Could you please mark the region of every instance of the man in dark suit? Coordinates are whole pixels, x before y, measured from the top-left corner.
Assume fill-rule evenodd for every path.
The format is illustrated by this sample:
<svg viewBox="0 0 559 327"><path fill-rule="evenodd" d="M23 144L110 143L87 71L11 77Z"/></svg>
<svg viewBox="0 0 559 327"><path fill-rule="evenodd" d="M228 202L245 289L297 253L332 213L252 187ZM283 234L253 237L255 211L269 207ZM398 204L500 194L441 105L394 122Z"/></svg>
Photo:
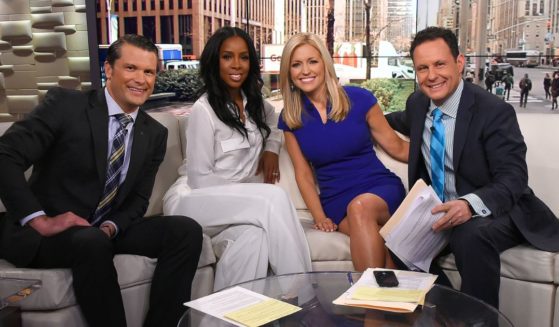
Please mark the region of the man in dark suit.
<svg viewBox="0 0 559 327"><path fill-rule="evenodd" d="M416 34L410 49L420 90L412 94L407 101L405 111L389 115L387 119L393 128L410 137L410 150L408 171L410 187L420 178L433 185L444 203L432 209L434 213L444 212L443 216L432 226L435 231L451 229L449 248L455 255L457 267L462 277L461 291L479 298L496 307L499 303L500 269L499 253L520 243L527 242L540 249L550 251L559 251L559 222L547 206L537 198L528 186L527 166L525 161L526 147L521 134L514 109L507 103L471 83L464 83L461 77L464 65L464 56L459 53L456 36L449 30L437 27L430 27Z"/></svg>
<svg viewBox="0 0 559 327"><path fill-rule="evenodd" d="M112 255L121 253L136 254L158 259L152 282L149 310L145 322L145 326L176 326L183 311L182 303L190 298L191 283L196 270L201 248L201 227L190 218L179 216L144 218L156 174L166 150L167 129L139 109L153 91L158 61L158 50L152 42L142 36L128 35L121 38L110 46L105 64L107 83L106 89L84 92L56 88L49 91L44 100L25 120L17 122L0 138L0 196L8 211L0 220L0 256L20 267L45 268L71 268L76 299L89 326L126 326L126 320ZM28 182L24 179L24 172L33 165L33 172Z"/></svg>

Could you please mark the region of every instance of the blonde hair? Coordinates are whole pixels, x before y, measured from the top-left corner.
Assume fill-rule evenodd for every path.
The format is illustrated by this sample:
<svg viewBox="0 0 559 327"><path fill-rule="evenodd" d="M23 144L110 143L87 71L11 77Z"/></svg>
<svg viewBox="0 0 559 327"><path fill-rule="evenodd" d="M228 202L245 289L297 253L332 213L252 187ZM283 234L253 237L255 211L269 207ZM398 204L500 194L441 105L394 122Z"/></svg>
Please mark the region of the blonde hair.
<svg viewBox="0 0 559 327"><path fill-rule="evenodd" d="M290 38L284 47L280 67L280 89L283 97L284 107L282 117L289 128L294 129L302 127L302 121L301 117L303 109L303 104L301 98L301 90L295 87L292 82L290 71L291 59L294 51L301 45L309 45L317 49L321 56L324 63L325 73L326 95L332 109L327 117L333 121L338 122L346 118L350 108L350 105L348 97L345 91L339 84L335 71L333 61L322 40L316 35L309 33L300 33Z"/></svg>

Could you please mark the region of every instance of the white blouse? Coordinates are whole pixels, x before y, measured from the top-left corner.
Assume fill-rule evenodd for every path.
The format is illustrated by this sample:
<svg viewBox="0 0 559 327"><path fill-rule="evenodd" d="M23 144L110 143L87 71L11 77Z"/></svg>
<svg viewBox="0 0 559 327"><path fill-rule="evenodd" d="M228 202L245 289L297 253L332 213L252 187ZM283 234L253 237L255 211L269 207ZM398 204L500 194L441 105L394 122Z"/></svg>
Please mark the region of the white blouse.
<svg viewBox="0 0 559 327"><path fill-rule="evenodd" d="M188 126L186 130L187 143L186 148L186 158L179 169L179 174L187 177L187 182L190 188L193 189L234 183L263 182L262 174L255 176L262 152L262 135L251 117L247 117L245 124L248 134L248 138L236 130L224 124L216 115L207 100L207 94L203 94L195 103L188 119ZM266 142L264 151L268 151L279 154L281 143L281 133L277 127L278 117L273 108L268 102L264 101L265 121L272 131ZM246 98L243 93L243 101L245 108L247 102Z"/></svg>

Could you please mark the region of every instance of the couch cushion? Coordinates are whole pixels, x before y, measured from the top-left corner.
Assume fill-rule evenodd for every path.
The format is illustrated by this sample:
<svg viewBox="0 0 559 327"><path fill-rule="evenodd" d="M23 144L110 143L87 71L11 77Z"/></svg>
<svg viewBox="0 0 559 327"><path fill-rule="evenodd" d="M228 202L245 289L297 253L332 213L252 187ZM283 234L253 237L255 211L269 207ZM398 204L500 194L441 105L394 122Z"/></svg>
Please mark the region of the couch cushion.
<svg viewBox="0 0 559 327"><path fill-rule="evenodd" d="M165 193L176 180L178 177L178 169L182 162L183 158L183 146L181 141L180 128L179 126L184 117L177 117L172 114L163 112L155 112L149 114L160 123L167 128L168 132L167 147L166 153L163 162L161 163L157 174L146 214L146 216L158 215L162 213L162 199Z"/></svg>
<svg viewBox="0 0 559 327"><path fill-rule="evenodd" d="M5 260L0 259L0 277L4 277L28 279L37 279L42 281L42 287L31 296L23 300L19 303L23 310L42 310L64 308L75 304L76 302L72 286L73 279L70 269L43 269L17 268ZM114 263L118 273L118 282L122 289L132 287L136 285L150 283L157 261L156 259L135 255L121 254L115 256ZM212 247L210 238L203 234L203 242L202 251L198 267L202 267L210 265L216 262Z"/></svg>
<svg viewBox="0 0 559 327"><path fill-rule="evenodd" d="M548 283L553 282L555 258L557 254L538 250L528 245L520 245L505 251L501 255L501 275L509 278L527 281ZM443 269L456 270L455 259L453 255L449 255L438 261Z"/></svg>
<svg viewBox="0 0 559 327"><path fill-rule="evenodd" d="M41 289L35 292L29 297L19 302L23 310L41 310L62 308L75 304L75 299L72 284L72 275L69 269L42 269L16 268L7 261L0 259L0 277L18 278L25 279L37 279L42 281Z"/></svg>
<svg viewBox="0 0 559 327"><path fill-rule="evenodd" d="M306 209L306 205L299 191L295 178L295 174L293 165L286 148L285 142L282 142L282 145L280 149L279 160L280 180L277 184L285 190L289 195L296 209Z"/></svg>
<svg viewBox="0 0 559 327"><path fill-rule="evenodd" d="M519 124L527 147L526 161L528 166L529 180L529 184L539 198L550 207L557 217L559 215L559 199L556 188L559 183L559 150L559 142L557 142L557 126L559 126L559 115L545 115L528 113L524 113L520 115L517 115Z"/></svg>
<svg viewBox="0 0 559 327"><path fill-rule="evenodd" d="M198 264L198 268L204 267L206 266L215 264L217 260L213 250L211 239L208 235L204 234L203 235L203 241L201 253L200 258Z"/></svg>
<svg viewBox="0 0 559 327"><path fill-rule="evenodd" d="M306 221L301 221L308 242L311 254L311 261L351 261L351 257L349 247L349 237L341 232L324 232L313 228L313 224Z"/></svg>

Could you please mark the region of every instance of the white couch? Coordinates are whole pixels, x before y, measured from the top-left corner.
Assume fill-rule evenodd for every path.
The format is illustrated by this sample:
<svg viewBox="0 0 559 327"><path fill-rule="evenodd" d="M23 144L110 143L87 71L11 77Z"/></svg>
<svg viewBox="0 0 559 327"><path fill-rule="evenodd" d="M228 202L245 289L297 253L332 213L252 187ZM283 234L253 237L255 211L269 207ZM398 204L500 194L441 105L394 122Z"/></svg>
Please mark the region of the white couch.
<svg viewBox="0 0 559 327"><path fill-rule="evenodd" d="M554 326L559 327L559 294L556 289L559 284L559 254L539 251L527 246L520 246L502 253L501 311L517 326ZM17 269L0 259L0 276L34 277L43 280L43 289L21 302L23 312L22 317L24 326L80 326L84 324L71 288L71 276L66 269L45 270ZM527 159L529 167L530 183L537 195L549 205L555 213L559 215L559 198L553 194L554 186L559 184L559 143L555 134L559 121L559 115L520 114L519 121L529 149ZM286 152L283 148L280 154L281 186L289 193L300 215L311 251L313 269L318 271L335 270L353 270L350 255L348 237L340 233L325 233L312 229L312 220L299 193L294 179L293 168ZM155 264L154 260L143 257L128 255L120 255L115 258L129 326L140 326L146 311L151 276ZM186 119L166 113L151 113L154 117L169 129L167 154L160 168L148 210L148 214L161 213L161 197L177 177L177 169L182 161L185 142L183 129ZM201 259L193 286L193 299L210 293L213 287L213 265L217 260L209 238L205 237ZM380 159L407 184L407 165L395 161L379 151ZM460 281L451 257L442 262L454 285L458 287ZM3 128L0 123L0 135Z"/></svg>

